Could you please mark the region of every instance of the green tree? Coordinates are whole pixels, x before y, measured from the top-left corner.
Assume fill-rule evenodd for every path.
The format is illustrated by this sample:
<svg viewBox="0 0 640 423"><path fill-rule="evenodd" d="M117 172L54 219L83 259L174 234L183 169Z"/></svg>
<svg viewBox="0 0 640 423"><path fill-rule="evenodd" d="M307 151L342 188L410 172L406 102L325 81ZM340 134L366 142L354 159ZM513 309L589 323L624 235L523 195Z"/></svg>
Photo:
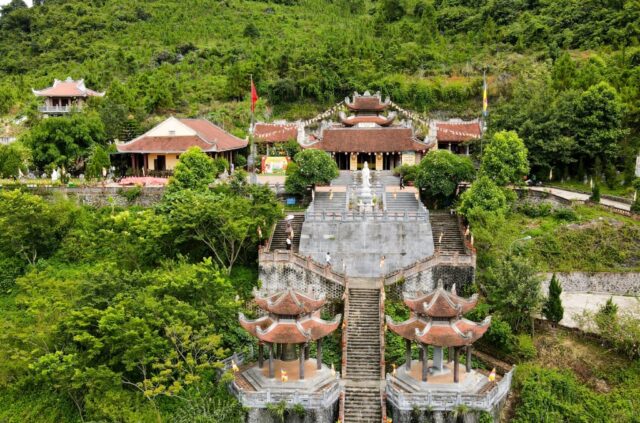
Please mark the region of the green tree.
<svg viewBox="0 0 640 423"><path fill-rule="evenodd" d="M69 117L53 117L40 121L24 138L24 143L31 148L33 163L40 169L50 166L57 167L64 166L69 170L79 166L82 159L86 157L91 149L95 144L104 145L106 141L104 126L98 116L93 113L75 113Z"/></svg>
<svg viewBox="0 0 640 423"><path fill-rule="evenodd" d="M521 184L525 175L529 172L529 163L527 157L528 152L523 142L514 131L502 131L494 134L484 149L480 170L480 174L490 177L497 185L502 186L509 184Z"/></svg>
<svg viewBox="0 0 640 423"><path fill-rule="evenodd" d="M206 191L211 183L216 179L218 172L218 168L213 159L197 147L191 147L185 153L181 154L178 162L170 179L165 193L169 195L177 191L188 189L198 191Z"/></svg>
<svg viewBox="0 0 640 423"><path fill-rule="evenodd" d="M294 160L296 164L291 171L287 171L288 176L285 185L287 192L292 193L304 193L304 191L300 191L302 187L310 186L314 186L318 184L326 184L340 175L336 164L329 154L321 150L308 149L300 152L295 155ZM292 182L288 182L290 177L292 177Z"/></svg>
<svg viewBox="0 0 640 423"><path fill-rule="evenodd" d="M15 141L14 143L7 145L0 145L0 177L4 178L17 177L20 171L25 172L26 170L26 165L29 155L29 150L20 143Z"/></svg>
<svg viewBox="0 0 640 423"><path fill-rule="evenodd" d="M110 160L109 155L103 147L99 145L95 145L92 150L91 155L90 155L85 168L86 176L89 180L94 179L99 179L103 177L103 170L108 170L111 164Z"/></svg>
<svg viewBox="0 0 640 423"><path fill-rule="evenodd" d="M415 182L418 187L431 199L436 208L440 205L444 205L450 203L455 193L459 183L465 181L471 182L475 175L475 170L471 161L468 157L457 155L445 150L437 150L426 155L419 164Z"/></svg>
<svg viewBox="0 0 640 423"><path fill-rule="evenodd" d="M379 6L379 14L381 19L386 22L394 22L400 20L405 14L405 10L403 4L398 0L383 0Z"/></svg>
<svg viewBox="0 0 640 423"><path fill-rule="evenodd" d="M589 199L594 202L599 203L601 197L599 184L597 182L593 184L592 193Z"/></svg>
<svg viewBox="0 0 640 423"><path fill-rule="evenodd" d="M73 209L68 203L59 201L51 205L38 196L16 191L0 191L0 252L7 257L19 257L32 265L36 263L39 258L47 257L53 254L67 230L72 218Z"/></svg>
<svg viewBox="0 0 640 423"><path fill-rule="evenodd" d="M467 191L462 194L459 208L459 212L471 220L481 220L484 214L493 214L499 217L503 217L509 208L508 198L505 190L498 186L486 175L480 175Z"/></svg>
<svg viewBox="0 0 640 423"><path fill-rule="evenodd" d="M554 272L549 285L548 295L543 306L543 313L546 319L555 324L561 321L563 317L564 311L560 297L562 290Z"/></svg>
<svg viewBox="0 0 640 423"><path fill-rule="evenodd" d="M510 254L487 270L485 286L488 295L489 301L503 320L509 323L515 332L529 330L533 332L533 318L540 310L542 298L540 291L540 280L535 269L526 258Z"/></svg>
<svg viewBox="0 0 640 423"><path fill-rule="evenodd" d="M557 59L553 65L551 74L554 88L559 91L571 88L574 84L576 73L576 65L567 52L565 52Z"/></svg>

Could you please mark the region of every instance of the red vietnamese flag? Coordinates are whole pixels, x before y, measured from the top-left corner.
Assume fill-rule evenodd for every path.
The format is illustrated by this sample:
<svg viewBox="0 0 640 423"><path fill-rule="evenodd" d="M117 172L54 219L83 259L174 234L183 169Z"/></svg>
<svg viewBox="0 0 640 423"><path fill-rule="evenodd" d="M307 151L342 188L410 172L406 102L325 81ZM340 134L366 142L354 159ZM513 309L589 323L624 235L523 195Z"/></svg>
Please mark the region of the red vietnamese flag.
<svg viewBox="0 0 640 423"><path fill-rule="evenodd" d="M251 112L253 113L255 109L255 105L259 98L257 92L256 88L252 79L251 80Z"/></svg>

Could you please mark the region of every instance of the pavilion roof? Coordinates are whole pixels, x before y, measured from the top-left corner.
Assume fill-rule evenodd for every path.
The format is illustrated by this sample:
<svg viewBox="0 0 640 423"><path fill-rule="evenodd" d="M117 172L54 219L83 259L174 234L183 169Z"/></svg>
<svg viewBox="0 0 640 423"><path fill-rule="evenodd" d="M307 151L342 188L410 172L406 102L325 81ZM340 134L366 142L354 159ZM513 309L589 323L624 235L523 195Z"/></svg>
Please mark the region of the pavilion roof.
<svg viewBox="0 0 640 423"><path fill-rule="evenodd" d="M474 139L479 139L482 135L482 129L480 121L476 119L477 120L469 121L452 120L446 121L436 121L436 137L438 141L445 142L462 142Z"/></svg>
<svg viewBox="0 0 640 423"><path fill-rule="evenodd" d="M254 296L256 304L264 310L274 314L281 315L295 316L313 312L317 310L325 304L326 300L323 296L317 298L310 293L306 294L298 292L288 287L287 289L267 296L261 297L259 293L254 290Z"/></svg>
<svg viewBox="0 0 640 423"><path fill-rule="evenodd" d="M392 332L406 339L414 340L416 336L416 331L421 331L425 328L428 323L428 320L416 314L412 313L412 315L409 319L402 322L394 322L390 316L386 316L386 320L387 328Z"/></svg>
<svg viewBox="0 0 640 423"><path fill-rule="evenodd" d="M383 102L379 92L373 95L371 95L368 91L361 95L355 92L352 99L346 98L345 100L345 104L350 110L362 112L363 111L376 112L385 110L390 104L389 97Z"/></svg>
<svg viewBox="0 0 640 423"><path fill-rule="evenodd" d="M297 139L298 130L296 124L260 123L255 123L253 135L255 141L261 143L284 142Z"/></svg>
<svg viewBox="0 0 640 423"><path fill-rule="evenodd" d="M424 143L415 138L411 128L401 127L386 127L366 128L352 127L354 128L335 127L324 129L321 140L306 147L311 148L319 149L330 152L388 152L419 151L424 152L430 149L434 145Z"/></svg>
<svg viewBox="0 0 640 423"><path fill-rule="evenodd" d="M32 89L32 91L36 96L53 97L88 97L93 96L98 97L102 97L106 94L103 92L97 92L87 88L86 87L83 79L76 81L69 77L63 81L56 79L54 81L53 86L39 90Z"/></svg>
<svg viewBox="0 0 640 423"><path fill-rule="evenodd" d="M395 112L390 112L388 116L374 115L370 115L346 116L345 112L340 112L339 117L342 124L349 127L364 123L367 124L375 124L381 126L388 126L392 124L395 119L397 115Z"/></svg>
<svg viewBox="0 0 640 423"><path fill-rule="evenodd" d="M191 147L198 147L205 152L219 152L240 149L247 146L247 141L234 136L206 119L178 119L171 117L146 133L126 143L116 145L117 151L131 153L182 153ZM173 135L169 132L160 134L156 129L170 120L190 129L187 135Z"/></svg>
<svg viewBox="0 0 640 423"><path fill-rule="evenodd" d="M452 347L463 346L472 344L480 338L488 329L492 318L489 315L483 322L478 323L465 319L459 319L444 321L431 320L422 330L416 327L415 340L424 344L445 347Z"/></svg>
<svg viewBox="0 0 640 423"><path fill-rule="evenodd" d="M239 318L240 324L249 332L262 341L272 343L281 343L288 344L303 343L316 340L325 337L337 329L340 323L341 315L337 315L332 321L327 321L320 318L320 314L318 311L298 319L286 319L270 316L264 316L255 320L248 320L241 312Z"/></svg>
<svg viewBox="0 0 640 423"><path fill-rule="evenodd" d="M404 297L404 302L412 311L416 313L438 318L453 318L464 314L471 310L477 305L479 295L475 294L468 299L459 296L453 292L448 291L443 288L441 281L439 281L438 287L433 291L417 297L411 298L406 295Z"/></svg>

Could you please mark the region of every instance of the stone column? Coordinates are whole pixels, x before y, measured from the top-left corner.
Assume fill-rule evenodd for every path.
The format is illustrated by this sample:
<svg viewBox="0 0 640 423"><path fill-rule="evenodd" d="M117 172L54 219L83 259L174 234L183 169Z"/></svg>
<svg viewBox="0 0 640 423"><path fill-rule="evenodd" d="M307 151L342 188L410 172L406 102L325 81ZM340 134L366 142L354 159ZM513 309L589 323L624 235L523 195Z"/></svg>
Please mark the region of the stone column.
<svg viewBox="0 0 640 423"><path fill-rule="evenodd" d="M263 367L264 362L263 364L264 359L263 354L264 356L264 347L262 342L259 342L258 345L258 366L261 370Z"/></svg>
<svg viewBox="0 0 640 423"><path fill-rule="evenodd" d="M438 371L442 371L443 369L443 351L442 347L437 346L433 346L433 367Z"/></svg>
<svg viewBox="0 0 640 423"><path fill-rule="evenodd" d="M428 376L428 346L425 344L421 344L422 352L422 381L426 383Z"/></svg>
<svg viewBox="0 0 640 423"><path fill-rule="evenodd" d="M317 346L317 370L321 370L322 366L322 339L318 339L316 342Z"/></svg>
<svg viewBox="0 0 640 423"><path fill-rule="evenodd" d="M459 348L455 346L454 351L454 383L458 383L459 381Z"/></svg>
<svg viewBox="0 0 640 423"><path fill-rule="evenodd" d="M307 344L303 343L299 345L299 379L302 380L304 379L305 352L303 351L306 349L306 345Z"/></svg>
<svg viewBox="0 0 640 423"><path fill-rule="evenodd" d="M269 347L269 378L274 378L275 376L274 361L274 344L270 342Z"/></svg>
<svg viewBox="0 0 640 423"><path fill-rule="evenodd" d="M467 373L471 372L472 365L471 360L471 350L472 346L471 345L467 345L466 350L466 371Z"/></svg>
<svg viewBox="0 0 640 423"><path fill-rule="evenodd" d="M411 340L407 339L405 339L406 352L405 355L405 366L407 371L411 370L411 344L412 344Z"/></svg>

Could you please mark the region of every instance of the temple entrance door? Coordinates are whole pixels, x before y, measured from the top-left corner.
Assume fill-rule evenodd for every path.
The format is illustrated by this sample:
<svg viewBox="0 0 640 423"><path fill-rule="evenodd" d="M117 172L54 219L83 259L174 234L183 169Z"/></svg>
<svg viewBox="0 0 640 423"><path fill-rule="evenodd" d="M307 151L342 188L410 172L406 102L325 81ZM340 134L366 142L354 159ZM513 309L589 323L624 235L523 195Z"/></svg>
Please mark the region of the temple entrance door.
<svg viewBox="0 0 640 423"><path fill-rule="evenodd" d="M401 155L398 153L388 153L390 154L385 154L383 158L383 169L386 170L392 170L396 167L401 165Z"/></svg>
<svg viewBox="0 0 640 423"><path fill-rule="evenodd" d="M335 160L339 170L349 170L350 162L350 154L348 153L340 152L336 152L334 155Z"/></svg>
<svg viewBox="0 0 640 423"><path fill-rule="evenodd" d="M375 169L375 153L359 153L357 158L358 160L358 169L362 169L364 165L365 162L368 162L368 165L369 169Z"/></svg>

